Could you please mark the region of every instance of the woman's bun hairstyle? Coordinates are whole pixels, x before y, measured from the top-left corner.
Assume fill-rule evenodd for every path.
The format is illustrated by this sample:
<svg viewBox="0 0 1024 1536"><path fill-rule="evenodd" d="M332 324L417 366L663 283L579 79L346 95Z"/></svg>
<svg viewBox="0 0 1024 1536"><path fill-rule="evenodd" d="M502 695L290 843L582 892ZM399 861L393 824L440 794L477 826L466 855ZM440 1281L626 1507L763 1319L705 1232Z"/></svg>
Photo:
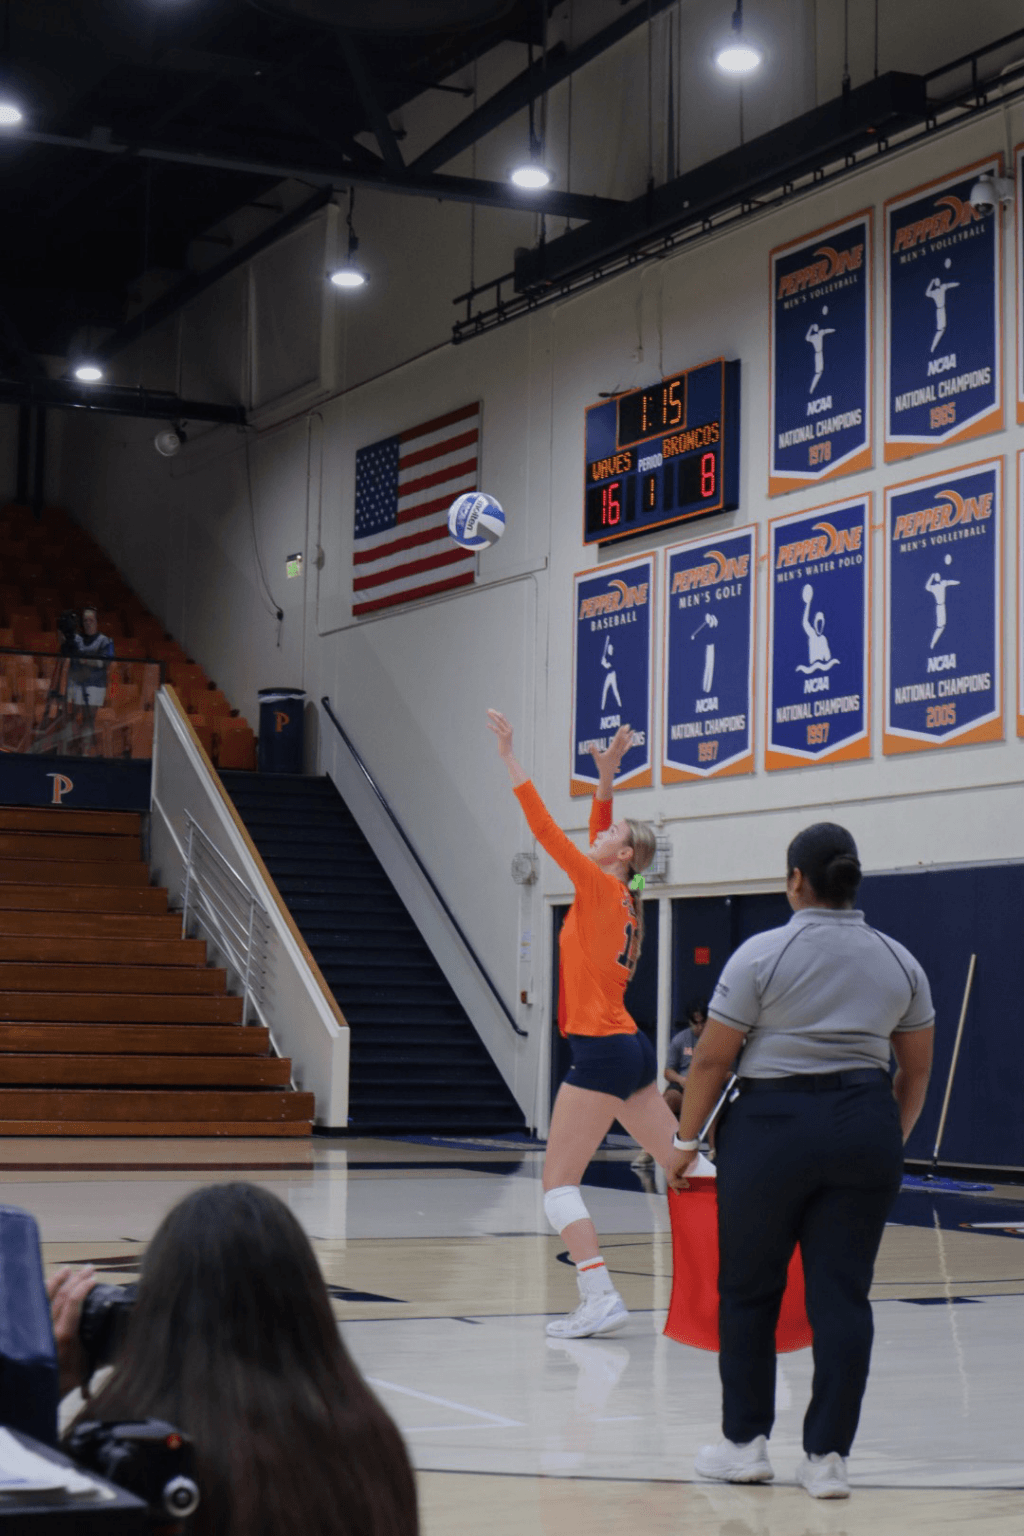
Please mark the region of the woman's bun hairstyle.
<svg viewBox="0 0 1024 1536"><path fill-rule="evenodd" d="M845 906L853 900L863 876L855 842L846 829L834 823L822 822L807 827L793 839L787 851L787 876L799 869L820 899L836 906Z"/></svg>

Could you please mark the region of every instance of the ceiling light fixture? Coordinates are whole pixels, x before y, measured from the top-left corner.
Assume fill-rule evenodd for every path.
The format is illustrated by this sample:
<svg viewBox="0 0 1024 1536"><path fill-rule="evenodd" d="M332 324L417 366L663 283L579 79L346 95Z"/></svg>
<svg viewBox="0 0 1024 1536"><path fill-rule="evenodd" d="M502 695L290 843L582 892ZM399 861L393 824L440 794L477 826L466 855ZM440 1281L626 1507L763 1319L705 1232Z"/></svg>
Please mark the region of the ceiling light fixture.
<svg viewBox="0 0 1024 1536"><path fill-rule="evenodd" d="M0 34L0 127L12 127L22 123L24 115L17 99L17 93L9 90L11 48L10 43L10 0L4 0L2 27Z"/></svg>
<svg viewBox="0 0 1024 1536"><path fill-rule="evenodd" d="M360 267L356 265L354 259L359 243L353 226L354 188L351 186L347 218L348 236L347 258L345 265L329 273L329 280L335 286L342 289L352 290L360 288L368 283L368 274Z"/></svg>
<svg viewBox="0 0 1024 1536"><path fill-rule="evenodd" d="M103 370L95 364L86 362L75 366L74 375L77 380L86 383L92 383L100 381L104 377Z"/></svg>
<svg viewBox="0 0 1024 1536"><path fill-rule="evenodd" d="M737 0L736 8L733 14L731 35L719 48L715 55L715 62L718 68L725 73L733 75L743 75L751 73L759 67L763 58L762 51L749 41L743 34L742 0Z"/></svg>
<svg viewBox="0 0 1024 1536"><path fill-rule="evenodd" d="M510 179L518 187L531 190L544 188L550 185L553 179L551 172L539 161L532 160L517 167L512 171Z"/></svg>
<svg viewBox="0 0 1024 1536"><path fill-rule="evenodd" d="M546 123L546 105L547 99L545 87L542 99L541 130L538 134L535 124L535 104L532 92L528 102L528 129L529 159L515 166L509 174L510 181L517 187L524 190L541 190L552 184L553 174L544 163L544 130ZM541 74L542 80L546 78L547 56L547 6L542 8L542 28L543 36ZM528 46L528 67L533 70L533 47L531 42Z"/></svg>

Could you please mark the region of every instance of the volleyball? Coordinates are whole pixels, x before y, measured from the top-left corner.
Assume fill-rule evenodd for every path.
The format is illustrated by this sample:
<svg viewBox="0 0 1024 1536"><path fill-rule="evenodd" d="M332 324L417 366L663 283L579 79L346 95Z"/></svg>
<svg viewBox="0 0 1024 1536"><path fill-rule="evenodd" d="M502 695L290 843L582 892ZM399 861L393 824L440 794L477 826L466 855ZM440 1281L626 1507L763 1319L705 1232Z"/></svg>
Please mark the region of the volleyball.
<svg viewBox="0 0 1024 1536"><path fill-rule="evenodd" d="M505 527L505 517L502 507L494 498L482 492L472 491L459 496L452 504L448 513L448 529L453 540L464 548L478 550L491 546L501 537Z"/></svg>

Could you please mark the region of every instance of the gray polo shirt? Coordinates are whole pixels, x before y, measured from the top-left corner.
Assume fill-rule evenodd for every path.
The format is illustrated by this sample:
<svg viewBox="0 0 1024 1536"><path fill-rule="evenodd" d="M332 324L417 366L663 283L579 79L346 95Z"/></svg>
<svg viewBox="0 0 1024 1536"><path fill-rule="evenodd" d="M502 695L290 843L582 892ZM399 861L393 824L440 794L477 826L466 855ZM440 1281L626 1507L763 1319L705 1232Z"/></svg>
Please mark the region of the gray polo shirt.
<svg viewBox="0 0 1024 1536"><path fill-rule="evenodd" d="M861 911L810 908L796 912L785 926L756 935L742 944L728 960L711 1000L708 1014L748 1036L737 1069L741 1077L762 1078L794 1074L822 1073L876 1066L888 1071L891 1034L926 1027L935 1020L928 981L918 962L902 945L867 925Z"/></svg>
<svg viewBox="0 0 1024 1536"><path fill-rule="evenodd" d="M681 1076L685 1076L689 1070L697 1040L690 1028L686 1027L673 1036L668 1046L665 1066Z"/></svg>

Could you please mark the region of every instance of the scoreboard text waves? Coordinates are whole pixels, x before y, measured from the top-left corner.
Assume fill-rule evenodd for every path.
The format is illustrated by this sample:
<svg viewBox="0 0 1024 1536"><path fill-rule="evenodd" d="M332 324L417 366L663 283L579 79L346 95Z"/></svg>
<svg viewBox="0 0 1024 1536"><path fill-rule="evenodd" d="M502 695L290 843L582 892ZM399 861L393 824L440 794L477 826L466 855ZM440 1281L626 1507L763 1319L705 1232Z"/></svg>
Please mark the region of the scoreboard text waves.
<svg viewBox="0 0 1024 1536"><path fill-rule="evenodd" d="M739 492L739 363L719 359L664 379L661 383L594 404L586 411L584 543L604 543L639 535L654 529L718 512L736 510Z"/></svg>

